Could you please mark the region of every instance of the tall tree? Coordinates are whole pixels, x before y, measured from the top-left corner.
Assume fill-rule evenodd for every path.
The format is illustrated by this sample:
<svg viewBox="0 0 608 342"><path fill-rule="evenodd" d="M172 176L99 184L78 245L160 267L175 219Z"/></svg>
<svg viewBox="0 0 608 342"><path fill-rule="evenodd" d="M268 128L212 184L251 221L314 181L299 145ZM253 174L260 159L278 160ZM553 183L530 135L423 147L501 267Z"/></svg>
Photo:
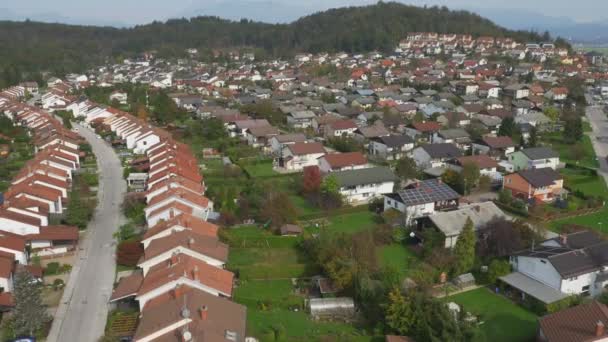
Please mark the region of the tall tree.
<svg viewBox="0 0 608 342"><path fill-rule="evenodd" d="M514 120L512 117L507 117L503 119L499 129L498 135L501 136L507 136L512 137L516 130L516 128Z"/></svg>
<svg viewBox="0 0 608 342"><path fill-rule="evenodd" d="M582 121L579 115L574 117L566 120L563 133L563 137L565 141L570 142L576 142L581 140L583 136L583 128Z"/></svg>
<svg viewBox="0 0 608 342"><path fill-rule="evenodd" d="M385 317L386 323L391 330L401 335L409 335L413 329L416 319L414 309L410 298L406 298L398 287L394 287L388 294L388 303L386 308Z"/></svg>
<svg viewBox="0 0 608 342"><path fill-rule="evenodd" d="M536 127L537 126L532 126L529 133L530 134L527 142L527 146L525 147L536 147L538 143L538 131Z"/></svg>
<svg viewBox="0 0 608 342"><path fill-rule="evenodd" d="M19 268L15 276L14 285L14 291L15 307L12 318L12 328L17 336L33 336L50 320L45 307L42 302L41 295L41 287L33 278L31 274L24 268Z"/></svg>
<svg viewBox="0 0 608 342"><path fill-rule="evenodd" d="M303 172L302 185L302 191L307 194L312 194L320 192L322 178L320 170L317 166L309 166L304 168Z"/></svg>
<svg viewBox="0 0 608 342"><path fill-rule="evenodd" d="M417 166L414 160L408 156L404 156L404 157L398 160L396 166L395 172L401 179L405 180L417 178L419 177L419 171Z"/></svg>
<svg viewBox="0 0 608 342"><path fill-rule="evenodd" d="M474 265L475 259L476 234L475 232L473 223L469 217L467 220L458 238L453 251L456 262L454 266L454 273L458 275L470 271Z"/></svg>
<svg viewBox="0 0 608 342"><path fill-rule="evenodd" d="M476 163L469 162L464 164L462 171L462 177L464 184L465 193L470 195L471 190L475 187L480 177L480 170Z"/></svg>
<svg viewBox="0 0 608 342"><path fill-rule="evenodd" d="M287 223L294 223L298 214L297 209L293 204L286 192L270 192L262 206L261 213L262 220L270 221L270 223L273 227L278 228Z"/></svg>

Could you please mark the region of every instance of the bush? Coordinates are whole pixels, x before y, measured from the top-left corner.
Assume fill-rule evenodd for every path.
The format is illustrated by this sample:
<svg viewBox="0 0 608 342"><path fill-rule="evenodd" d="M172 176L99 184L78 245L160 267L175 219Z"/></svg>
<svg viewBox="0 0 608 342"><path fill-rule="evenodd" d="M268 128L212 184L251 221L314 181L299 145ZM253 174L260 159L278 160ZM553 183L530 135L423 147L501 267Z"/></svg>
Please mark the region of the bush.
<svg viewBox="0 0 608 342"><path fill-rule="evenodd" d="M117 249L116 256L116 260L117 264L125 266L132 267L137 266L137 263L143 254L144 250L142 244L138 241L126 241L119 244Z"/></svg>
<svg viewBox="0 0 608 342"><path fill-rule="evenodd" d="M60 265L58 262L50 262L45 269L44 272L45 275L55 275L59 273Z"/></svg>
<svg viewBox="0 0 608 342"><path fill-rule="evenodd" d="M488 279L489 283L493 284L497 281L499 277L507 275L511 272L511 266L508 261L495 259L490 264L488 270Z"/></svg>
<svg viewBox="0 0 608 342"><path fill-rule="evenodd" d="M55 279L53 282L52 287L54 291L57 291L65 286L64 281L61 279Z"/></svg>
<svg viewBox="0 0 608 342"><path fill-rule="evenodd" d="M503 204L508 205L510 205L512 201L512 195L510 191L506 190L500 190L498 194L498 201Z"/></svg>

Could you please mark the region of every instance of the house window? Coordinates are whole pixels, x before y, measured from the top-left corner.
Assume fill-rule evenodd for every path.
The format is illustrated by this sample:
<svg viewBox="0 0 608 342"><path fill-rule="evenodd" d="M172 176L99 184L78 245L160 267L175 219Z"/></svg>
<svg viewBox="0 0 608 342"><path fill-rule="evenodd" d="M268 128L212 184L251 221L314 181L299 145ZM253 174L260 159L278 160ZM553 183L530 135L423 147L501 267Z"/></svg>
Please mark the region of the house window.
<svg viewBox="0 0 608 342"><path fill-rule="evenodd" d="M392 201L391 200L387 200L387 204L390 206L392 206Z"/></svg>
<svg viewBox="0 0 608 342"><path fill-rule="evenodd" d="M589 290L590 286L588 284L587 286L583 286L582 289L581 295L584 296L589 296Z"/></svg>
<svg viewBox="0 0 608 342"><path fill-rule="evenodd" d="M540 259L541 263L546 264L546 260L541 260Z"/></svg>

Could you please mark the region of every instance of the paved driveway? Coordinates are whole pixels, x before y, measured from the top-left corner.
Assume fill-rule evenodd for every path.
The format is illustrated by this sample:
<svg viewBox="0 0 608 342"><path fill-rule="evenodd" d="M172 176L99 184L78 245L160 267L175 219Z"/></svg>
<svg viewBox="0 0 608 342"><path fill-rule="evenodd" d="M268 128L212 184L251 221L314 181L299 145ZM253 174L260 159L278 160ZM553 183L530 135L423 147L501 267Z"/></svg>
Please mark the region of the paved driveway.
<svg viewBox="0 0 608 342"><path fill-rule="evenodd" d="M88 226L88 233L81 243L74 266L57 312L48 338L49 342L62 342L73 341L92 342L96 341L103 335L108 311L108 299L111 295L115 272L115 261L114 257L115 245L112 235L124 221L120 208L126 189L126 185L122 177L122 168L119 159L110 146L89 130L79 125L73 125L79 128L79 133L90 143L97 158L100 172L100 183L98 195L99 201L94 217Z"/></svg>

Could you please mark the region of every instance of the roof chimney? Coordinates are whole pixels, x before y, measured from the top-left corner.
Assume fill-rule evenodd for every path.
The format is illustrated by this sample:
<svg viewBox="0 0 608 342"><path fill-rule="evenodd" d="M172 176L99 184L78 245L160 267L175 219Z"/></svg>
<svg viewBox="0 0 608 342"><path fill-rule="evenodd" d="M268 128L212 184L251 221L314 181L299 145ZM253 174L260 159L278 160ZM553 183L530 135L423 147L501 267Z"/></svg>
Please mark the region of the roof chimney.
<svg viewBox="0 0 608 342"><path fill-rule="evenodd" d="M177 284L173 290L173 294L176 299L180 298L183 293L183 291L182 286L178 285Z"/></svg>
<svg viewBox="0 0 608 342"><path fill-rule="evenodd" d="M174 218L174 210L172 209L170 209L169 215L171 219Z"/></svg>
<svg viewBox="0 0 608 342"><path fill-rule="evenodd" d="M567 235L566 233L562 233L560 236L560 238L562 245L567 246Z"/></svg>
<svg viewBox="0 0 608 342"><path fill-rule="evenodd" d="M599 320L598 321L596 324L595 331L595 336L598 337L604 336L605 332L605 326L603 322Z"/></svg>
<svg viewBox="0 0 608 342"><path fill-rule="evenodd" d="M193 276L193 280L198 281L199 281L199 273L198 266L195 265L195 266L192 272Z"/></svg>
<svg viewBox="0 0 608 342"><path fill-rule="evenodd" d="M200 309L200 316L201 320L205 321L207 320L208 312L208 307L205 305L203 305Z"/></svg>
<svg viewBox="0 0 608 342"><path fill-rule="evenodd" d="M195 241L194 238L190 237L188 240L188 244L189 248L192 244L194 244Z"/></svg>

